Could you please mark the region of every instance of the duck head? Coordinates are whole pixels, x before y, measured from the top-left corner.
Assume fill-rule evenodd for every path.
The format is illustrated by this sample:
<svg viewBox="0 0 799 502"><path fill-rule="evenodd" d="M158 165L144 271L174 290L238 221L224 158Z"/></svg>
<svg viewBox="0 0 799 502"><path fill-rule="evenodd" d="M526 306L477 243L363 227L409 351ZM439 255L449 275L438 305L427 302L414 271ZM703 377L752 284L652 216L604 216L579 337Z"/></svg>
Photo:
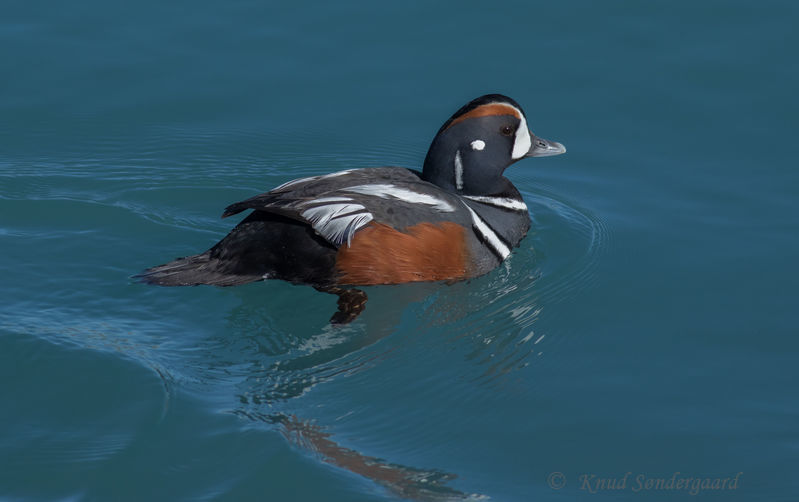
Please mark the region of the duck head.
<svg viewBox="0 0 799 502"><path fill-rule="evenodd" d="M468 195L488 195L502 193L507 183L503 176L504 170L516 161L529 157L540 157L558 155L567 151L562 144L537 137L529 130L527 120L519 104L509 97L497 94L488 94L472 100L450 117L439 130L430 147L423 166L423 178L450 192Z"/></svg>

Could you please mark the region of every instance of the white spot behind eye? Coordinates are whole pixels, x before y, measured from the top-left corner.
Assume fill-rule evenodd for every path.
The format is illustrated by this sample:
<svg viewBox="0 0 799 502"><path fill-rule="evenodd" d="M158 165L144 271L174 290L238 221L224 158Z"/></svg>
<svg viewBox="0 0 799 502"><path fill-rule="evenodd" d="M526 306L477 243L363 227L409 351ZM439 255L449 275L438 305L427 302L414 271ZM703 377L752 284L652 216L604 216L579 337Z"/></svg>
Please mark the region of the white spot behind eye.
<svg viewBox="0 0 799 502"><path fill-rule="evenodd" d="M478 139L471 142L471 147L475 150L482 151L485 147L485 142L481 140Z"/></svg>

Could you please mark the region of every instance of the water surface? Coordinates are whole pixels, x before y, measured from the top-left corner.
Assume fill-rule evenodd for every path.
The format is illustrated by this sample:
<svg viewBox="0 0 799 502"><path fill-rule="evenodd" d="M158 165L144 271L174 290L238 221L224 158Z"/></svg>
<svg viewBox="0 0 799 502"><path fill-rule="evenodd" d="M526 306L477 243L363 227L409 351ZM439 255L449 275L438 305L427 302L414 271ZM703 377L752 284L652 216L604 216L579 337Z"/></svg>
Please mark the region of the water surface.
<svg viewBox="0 0 799 502"><path fill-rule="evenodd" d="M8 4L0 24L0 251L0 500L457 500L690 499L791 500L797 492L796 308L799 180L792 149L797 123L796 6L787 1L756 8L742 2L508 4L272 5L246 1L127 5L89 1L76 5ZM420 166L435 130L463 103L486 92L502 92L522 103L534 132L567 145L567 156L518 162L507 173L526 198L534 227L510 259L490 275L454 285L424 284L369 288L369 307L356 322L341 329L326 324L336 299L307 287L273 282L230 288L153 288L129 279L144 268L210 247L236 223L218 218L225 206L297 177L378 165ZM636 489L638 480L675 476L739 480L734 489ZM631 472L625 487L593 489L581 479L619 479Z"/></svg>

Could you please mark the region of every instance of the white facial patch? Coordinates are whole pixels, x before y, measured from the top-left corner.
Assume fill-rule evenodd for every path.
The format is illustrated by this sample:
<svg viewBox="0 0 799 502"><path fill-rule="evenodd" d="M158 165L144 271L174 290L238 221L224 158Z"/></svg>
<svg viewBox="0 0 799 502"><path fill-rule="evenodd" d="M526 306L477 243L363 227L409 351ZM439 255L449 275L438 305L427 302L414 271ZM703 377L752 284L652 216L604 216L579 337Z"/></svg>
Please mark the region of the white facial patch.
<svg viewBox="0 0 799 502"><path fill-rule="evenodd" d="M485 142L481 140L478 139L471 142L471 146L473 150L480 151L482 151L485 147Z"/></svg>
<svg viewBox="0 0 799 502"><path fill-rule="evenodd" d="M516 132L514 144L512 152L512 156L513 160L523 158L529 151L532 145L530 134L527 125L525 117L520 114L521 118Z"/></svg>

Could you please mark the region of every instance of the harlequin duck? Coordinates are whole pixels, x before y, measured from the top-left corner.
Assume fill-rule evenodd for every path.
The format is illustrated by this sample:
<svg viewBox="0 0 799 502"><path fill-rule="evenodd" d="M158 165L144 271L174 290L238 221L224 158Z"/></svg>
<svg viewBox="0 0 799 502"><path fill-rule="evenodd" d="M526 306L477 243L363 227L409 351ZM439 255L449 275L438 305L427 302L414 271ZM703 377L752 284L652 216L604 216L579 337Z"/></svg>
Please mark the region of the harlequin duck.
<svg viewBox="0 0 799 502"><path fill-rule="evenodd" d="M486 274L507 258L529 229L530 217L520 193L502 172L521 158L558 155L566 151L562 144L536 137L528 128L526 117L517 102L500 94L483 95L462 107L440 128L427 153L422 171L393 167L354 169L290 181L270 191L226 207L223 217L254 210L217 244L205 252L148 269L138 277L144 282L166 286L209 285L230 286L268 279L278 279L315 286L318 290L339 295L338 308L330 322L345 323L354 320L365 307L366 294L352 286L391 284L419 281L455 281Z"/></svg>

